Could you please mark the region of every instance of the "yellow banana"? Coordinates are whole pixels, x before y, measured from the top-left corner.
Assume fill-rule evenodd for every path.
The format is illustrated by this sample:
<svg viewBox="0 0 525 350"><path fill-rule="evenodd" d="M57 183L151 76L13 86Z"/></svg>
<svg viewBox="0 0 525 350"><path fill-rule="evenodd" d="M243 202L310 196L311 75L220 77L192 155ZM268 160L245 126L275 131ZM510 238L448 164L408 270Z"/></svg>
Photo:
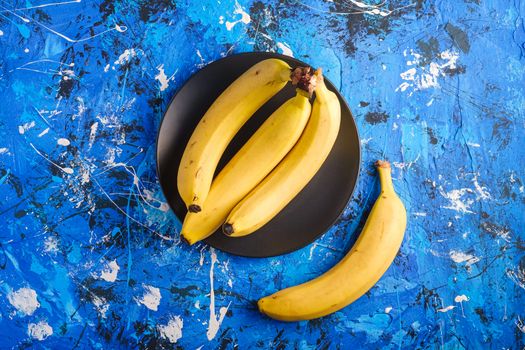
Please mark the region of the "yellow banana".
<svg viewBox="0 0 525 350"><path fill-rule="evenodd" d="M232 210L223 226L223 232L229 236L236 237L247 235L252 233L272 219L305 187L318 171L332 149L339 130L341 110L339 101L337 96L326 88L321 72L317 71L316 97L313 105L312 114L303 134L297 143L290 152L272 172Z"/></svg>
<svg viewBox="0 0 525 350"><path fill-rule="evenodd" d="M311 110L308 93L297 88L297 94L282 105L271 115L228 163L213 181L209 192L200 212L196 213L187 213L183 223L181 234L184 240L192 244L209 236L220 227L233 207L267 175L283 159L300 137L307 123Z"/></svg>
<svg viewBox="0 0 525 350"><path fill-rule="evenodd" d="M362 232L355 244L346 256L336 265L326 273L315 279L300 285L285 289L274 294L263 298L258 301L259 311L275 319L285 321L297 321L318 318L332 313L348 305L363 295L381 278L393 261L401 245L406 227L406 212L402 202L396 194L392 185L390 163L383 161L378 161L376 165L378 169L381 183L381 192L370 213Z"/></svg>
<svg viewBox="0 0 525 350"><path fill-rule="evenodd" d="M273 96L283 88L290 79L291 69L287 63L278 59L267 59L254 65L233 82L214 102L201 119L190 139L183 154L179 167L177 179L178 190L189 211L198 213L209 191L217 165L225 149L235 135L242 126L252 115L256 111Z"/></svg>

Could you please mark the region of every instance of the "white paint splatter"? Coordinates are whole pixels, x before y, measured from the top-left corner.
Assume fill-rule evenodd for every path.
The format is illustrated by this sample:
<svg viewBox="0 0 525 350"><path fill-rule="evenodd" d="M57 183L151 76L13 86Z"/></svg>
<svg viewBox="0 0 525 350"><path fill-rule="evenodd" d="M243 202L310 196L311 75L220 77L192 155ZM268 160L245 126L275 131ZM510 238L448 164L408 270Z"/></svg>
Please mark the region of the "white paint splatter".
<svg viewBox="0 0 525 350"><path fill-rule="evenodd" d="M469 301L469 298L465 295L457 295L454 300L456 303L460 303L462 314L463 317L465 317L463 305L464 300L465 301Z"/></svg>
<svg viewBox="0 0 525 350"><path fill-rule="evenodd" d="M525 333L525 324L521 319L519 315L518 316L518 317L516 321L515 322L516 325L519 330L523 333Z"/></svg>
<svg viewBox="0 0 525 350"><path fill-rule="evenodd" d="M443 308L437 309L438 312L446 313L447 312L454 309L455 308L457 307L455 306L451 305Z"/></svg>
<svg viewBox="0 0 525 350"><path fill-rule="evenodd" d="M215 312L215 305L214 282L214 266L217 261L217 256L215 252L214 248L210 248L211 261L209 277L210 279L210 316L208 324L208 329L206 333L208 340L212 340L216 335L222 322L231 303L229 303L227 307L220 307L218 318Z"/></svg>
<svg viewBox="0 0 525 350"><path fill-rule="evenodd" d="M10 150L7 148L4 147L0 148L0 154L5 154Z"/></svg>
<svg viewBox="0 0 525 350"><path fill-rule="evenodd" d="M114 260L110 262L105 264L105 266L104 270L100 273L100 278L108 282L115 282L117 278L118 273L120 269L119 265L118 265L116 260Z"/></svg>
<svg viewBox="0 0 525 350"><path fill-rule="evenodd" d="M144 305L145 306L149 309L155 311L157 311L160 303L161 298L160 289L149 285L143 284L144 292L144 293L142 298L138 300L136 299L137 302Z"/></svg>
<svg viewBox="0 0 525 350"><path fill-rule="evenodd" d="M30 50L27 48L25 48L24 51L25 53L29 53Z"/></svg>
<svg viewBox="0 0 525 350"><path fill-rule="evenodd" d="M98 127L98 122L94 122L91 126L90 129L89 140L88 149L91 149L95 140L96 135Z"/></svg>
<svg viewBox="0 0 525 350"><path fill-rule="evenodd" d="M53 334L53 328L45 321L41 321L36 324L35 323L31 323L28 325L28 329L27 334L32 338L40 341L45 340L45 339Z"/></svg>
<svg viewBox="0 0 525 350"><path fill-rule="evenodd" d="M417 72L415 67L410 69L400 74L400 77L404 80L414 80Z"/></svg>
<svg viewBox="0 0 525 350"><path fill-rule="evenodd" d="M107 165L111 165L113 166L115 165L116 151L114 148L109 148L106 153L106 157L105 161Z"/></svg>
<svg viewBox="0 0 525 350"><path fill-rule="evenodd" d="M171 343L176 343L182 336L183 323L183 319L179 316L174 316L169 320L167 325L158 325L157 328L159 333L162 338L167 339Z"/></svg>
<svg viewBox="0 0 525 350"><path fill-rule="evenodd" d="M465 295L457 295L454 300L454 301L458 303L462 303L464 301L469 301L469 298Z"/></svg>
<svg viewBox="0 0 525 350"><path fill-rule="evenodd" d="M109 309L110 305L111 304L107 303L106 299L102 297L99 297L93 294L93 298L92 300L97 312L98 312L101 317L105 319L106 317L106 313Z"/></svg>
<svg viewBox="0 0 525 350"><path fill-rule="evenodd" d="M365 145L369 143L373 138L371 137L367 139L363 139L360 141L361 145Z"/></svg>
<svg viewBox="0 0 525 350"><path fill-rule="evenodd" d="M4 34L4 33L1 29L0 31L0 36L3 36Z"/></svg>
<svg viewBox="0 0 525 350"><path fill-rule="evenodd" d="M479 143L467 142L466 143L468 146L478 148L482 146Z"/></svg>
<svg viewBox="0 0 525 350"><path fill-rule="evenodd" d="M126 49L119 57L114 63L116 65L120 65L124 64L128 62L133 58L144 52L140 49L136 50L133 48L129 49Z"/></svg>
<svg viewBox="0 0 525 350"><path fill-rule="evenodd" d="M511 242L510 230L506 227L501 227L496 225L482 224L483 229L488 232L493 236L497 236L501 238L507 242Z"/></svg>
<svg viewBox="0 0 525 350"><path fill-rule="evenodd" d="M37 295L36 291L30 288L23 287L15 291L11 291L7 297L10 304L23 314L29 316L33 314L38 307L40 307L40 304L37 299Z"/></svg>
<svg viewBox="0 0 525 350"><path fill-rule="evenodd" d="M318 244L315 241L314 243L310 249L309 253L309 257L308 260L312 260L313 256L313 253Z"/></svg>
<svg viewBox="0 0 525 350"><path fill-rule="evenodd" d="M79 168L79 172L81 183L82 185L86 184L90 182L90 177L91 173L89 168L86 166L82 166Z"/></svg>
<svg viewBox="0 0 525 350"><path fill-rule="evenodd" d="M289 45L285 42L277 42L276 44L279 49L280 49L282 54L287 56L294 57L293 51L291 49Z"/></svg>
<svg viewBox="0 0 525 350"><path fill-rule="evenodd" d="M204 251L206 247L207 246L203 246L200 251L199 265L202 266L203 266L204 261L205 257L204 255Z"/></svg>
<svg viewBox="0 0 525 350"><path fill-rule="evenodd" d="M441 208L454 210L463 213L475 213L470 210L470 206L474 203L474 199L467 199L463 200L462 198L465 194L474 192L469 188L455 189L446 193L440 185L439 190L440 194L445 198L448 199L450 204Z"/></svg>
<svg viewBox="0 0 525 350"><path fill-rule="evenodd" d="M123 32L127 30L127 27L115 24L115 27L80 39L73 39L51 28L40 22L35 19L29 19L18 15L14 12L6 9L2 12L9 12L15 16L19 18L26 23L32 22L36 24L50 32L64 39L69 42L76 43L89 40L104 34L105 33L115 30L119 32ZM58 3L56 2L33 6L21 7L14 10L14 11L26 9L31 9L50 6L79 2L82 0L72 0Z"/></svg>
<svg viewBox="0 0 525 350"><path fill-rule="evenodd" d="M78 95L75 99L75 100L77 103L77 112L71 116L71 119L74 120L78 117L82 116L87 110L87 108L85 105L83 98L79 96Z"/></svg>
<svg viewBox="0 0 525 350"><path fill-rule="evenodd" d="M492 198L486 187L483 187L479 185L478 180L478 174L476 174L473 179L473 183L476 191L477 193L478 194L476 199L479 200L485 200L490 199Z"/></svg>
<svg viewBox="0 0 525 350"><path fill-rule="evenodd" d="M104 72L107 73L108 72L110 68L110 64L107 64L104 68Z"/></svg>
<svg viewBox="0 0 525 350"><path fill-rule="evenodd" d="M117 24L116 23L114 29L119 32L122 33L126 31L127 31L127 27L125 26L121 26Z"/></svg>
<svg viewBox="0 0 525 350"><path fill-rule="evenodd" d="M413 215L422 217L426 217L427 215L427 213L425 212L414 212Z"/></svg>
<svg viewBox="0 0 525 350"><path fill-rule="evenodd" d="M164 64L162 64L156 67L159 72L154 78L160 83L160 91L163 91L169 87L169 82L173 80L175 75L175 73L168 78L165 73L164 70Z"/></svg>
<svg viewBox="0 0 525 350"><path fill-rule="evenodd" d="M516 271L513 269L508 269L506 272L507 276L521 288L525 290L525 268L518 267L517 266Z"/></svg>
<svg viewBox="0 0 525 350"><path fill-rule="evenodd" d="M67 174L73 174L74 170L66 166L65 168L60 166L52 161L48 158L41 152L30 142L30 145L39 155L52 164Z"/></svg>
<svg viewBox="0 0 525 350"><path fill-rule="evenodd" d="M59 244L58 239L54 236L48 236L44 241L44 251L48 253L51 253L56 254L59 250Z"/></svg>
<svg viewBox="0 0 525 350"><path fill-rule="evenodd" d="M38 137L42 137L43 136L49 132L50 128L49 127L47 128L41 132L38 136Z"/></svg>
<svg viewBox="0 0 525 350"><path fill-rule="evenodd" d="M201 301L197 300L194 305L194 306L196 309L200 309L200 302Z"/></svg>
<svg viewBox="0 0 525 350"><path fill-rule="evenodd" d="M400 73L400 77L404 80L396 89L395 91L406 91L409 87L413 90L409 93L409 97L414 91L440 87L438 78L446 76L446 71L457 67L457 62L459 58L459 53L455 51L447 50L440 53L437 62L431 62L425 66L421 66L421 54L417 53L410 49L410 54L413 59L406 62L407 66L414 66L404 72ZM403 54L406 58L408 54L406 49ZM427 103L429 107L432 103L433 99Z"/></svg>
<svg viewBox="0 0 525 350"><path fill-rule="evenodd" d="M60 138L57 140L57 144L63 146L68 146L70 145L70 141L68 139L64 138Z"/></svg>
<svg viewBox="0 0 525 350"><path fill-rule="evenodd" d="M23 134L27 131L35 126L35 121L30 121L32 122L24 123L23 125L19 125L18 128L19 134Z"/></svg>
<svg viewBox="0 0 525 350"><path fill-rule="evenodd" d="M461 263L465 263L466 267L474 264L480 261L480 258L475 256L474 255L462 252L461 251L451 250L449 253L449 257L456 263L460 264Z"/></svg>
<svg viewBox="0 0 525 350"><path fill-rule="evenodd" d="M412 85L406 82L404 82L402 83L397 87L395 91L397 92L398 91L404 92L405 91Z"/></svg>
<svg viewBox="0 0 525 350"><path fill-rule="evenodd" d="M393 308L392 306L389 306L385 308L384 312L388 314L389 313L390 313Z"/></svg>
<svg viewBox="0 0 525 350"><path fill-rule="evenodd" d="M434 100L434 98L431 98L426 104L426 106L430 106L429 107L433 104Z"/></svg>
<svg viewBox="0 0 525 350"><path fill-rule="evenodd" d="M233 286L233 281L230 279L229 278L227 283L230 288L234 287Z"/></svg>
<svg viewBox="0 0 525 350"><path fill-rule="evenodd" d="M239 14L242 16L239 20L231 22L227 21L225 22L226 30L231 31L235 25L241 22L245 24L249 24L251 22L251 18L249 14L245 12L241 5L236 0L235 5L234 14Z"/></svg>
<svg viewBox="0 0 525 350"><path fill-rule="evenodd" d="M420 158L421 156L420 152L413 161L407 162L393 162L393 165L397 168L404 170L405 169L410 169Z"/></svg>

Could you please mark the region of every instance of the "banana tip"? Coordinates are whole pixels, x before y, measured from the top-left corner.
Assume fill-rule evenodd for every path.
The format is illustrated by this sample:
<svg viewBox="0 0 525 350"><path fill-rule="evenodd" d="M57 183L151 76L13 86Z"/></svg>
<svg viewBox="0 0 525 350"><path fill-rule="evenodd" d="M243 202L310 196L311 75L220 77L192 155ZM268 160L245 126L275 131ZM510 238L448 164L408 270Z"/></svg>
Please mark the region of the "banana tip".
<svg viewBox="0 0 525 350"><path fill-rule="evenodd" d="M188 208L188 211L193 213L197 213L201 211L201 207L200 206L195 204L191 204Z"/></svg>
<svg viewBox="0 0 525 350"><path fill-rule="evenodd" d="M224 223L222 227L222 230L225 235L230 236L234 233L234 229L232 224L228 223Z"/></svg>
<svg viewBox="0 0 525 350"><path fill-rule="evenodd" d="M182 233L180 237L183 242L191 246L191 244L192 246L194 242L193 242L186 237L185 237Z"/></svg>
<svg viewBox="0 0 525 350"><path fill-rule="evenodd" d="M258 308L261 313L265 313L264 310L264 302L265 302L264 298L258 300L257 305Z"/></svg>
<svg viewBox="0 0 525 350"><path fill-rule="evenodd" d="M385 160L378 160L375 162L375 166L378 168L391 168L391 166L389 162Z"/></svg>

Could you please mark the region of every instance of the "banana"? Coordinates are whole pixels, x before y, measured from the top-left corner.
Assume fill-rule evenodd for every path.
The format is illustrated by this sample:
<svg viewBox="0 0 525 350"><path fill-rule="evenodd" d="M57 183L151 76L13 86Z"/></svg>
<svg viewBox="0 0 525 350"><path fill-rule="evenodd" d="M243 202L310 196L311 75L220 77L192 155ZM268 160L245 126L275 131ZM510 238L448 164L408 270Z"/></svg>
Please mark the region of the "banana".
<svg viewBox="0 0 525 350"><path fill-rule="evenodd" d="M283 88L290 79L291 69L287 63L278 59L267 59L254 65L233 82L212 104L202 118L193 133L185 149L178 169L177 184L179 192L189 211L194 212L200 211L202 205L209 191L217 165L225 149L235 135L245 122L266 102Z"/></svg>
<svg viewBox="0 0 525 350"><path fill-rule="evenodd" d="M307 123L311 110L308 93L298 88L296 96L288 100L271 115L227 164L213 181L209 192L200 212L187 214L184 220L181 232L182 237L187 243L192 244L209 236L219 228L233 207L267 175L283 159L300 137Z"/></svg>
<svg viewBox="0 0 525 350"><path fill-rule="evenodd" d="M270 317L281 321L296 321L314 319L330 314L343 308L359 298L364 294L381 278L393 261L402 243L406 226L406 212L403 204L395 192L392 184L390 164L385 161L377 161L376 165L380 176L381 192L372 209L358 240L349 252L340 262L327 272L319 277L303 284L282 290L272 295L263 298L258 301L259 310Z"/></svg>
<svg viewBox="0 0 525 350"><path fill-rule="evenodd" d="M290 152L276 168L232 210L223 226L223 231L227 236L238 237L248 235L264 225L274 217L305 187L318 171L332 149L339 130L341 110L338 98L335 94L327 89L319 69L316 73L317 79L317 84L315 89L316 95L310 119L302 136Z"/></svg>

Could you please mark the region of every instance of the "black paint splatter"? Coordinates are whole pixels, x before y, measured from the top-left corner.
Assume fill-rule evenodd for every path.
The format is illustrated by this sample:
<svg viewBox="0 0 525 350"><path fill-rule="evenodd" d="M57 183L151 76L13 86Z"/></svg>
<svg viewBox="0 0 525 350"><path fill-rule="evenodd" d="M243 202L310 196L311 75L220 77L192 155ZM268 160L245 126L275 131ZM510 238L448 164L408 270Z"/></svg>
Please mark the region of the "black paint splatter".
<svg viewBox="0 0 525 350"><path fill-rule="evenodd" d="M68 98L69 98L73 89L77 84L77 82L73 79L63 76L59 84L58 92L57 93L57 97Z"/></svg>
<svg viewBox="0 0 525 350"><path fill-rule="evenodd" d="M429 137L429 142L434 145L436 145L438 142L438 140L435 134L433 129L429 127L428 126L425 130L427 133Z"/></svg>
<svg viewBox="0 0 525 350"><path fill-rule="evenodd" d="M157 14L165 12L167 10L176 10L176 5L173 1L169 0L159 0L155 1L143 0L140 3L139 15L140 19L144 22L150 22L152 17L156 16Z"/></svg>
<svg viewBox="0 0 525 350"><path fill-rule="evenodd" d="M475 308L474 310L476 314L480 317L481 322L485 323L483 324L488 324L489 320L484 311L482 308Z"/></svg>
<svg viewBox="0 0 525 350"><path fill-rule="evenodd" d="M435 37L431 36L427 41L421 39L416 42L420 52L421 52L421 59L419 63L420 66L424 66L428 64L435 58L439 56L440 54L439 42Z"/></svg>
<svg viewBox="0 0 525 350"><path fill-rule="evenodd" d="M469 41L468 36L465 32L458 27L455 26L450 23L445 24L445 29L448 34L454 42L458 48L460 48L464 53L468 53L470 49L470 45Z"/></svg>
<svg viewBox="0 0 525 350"><path fill-rule="evenodd" d="M365 115L365 119L368 123L373 124L385 123L388 120L389 116L384 112L369 112Z"/></svg>

